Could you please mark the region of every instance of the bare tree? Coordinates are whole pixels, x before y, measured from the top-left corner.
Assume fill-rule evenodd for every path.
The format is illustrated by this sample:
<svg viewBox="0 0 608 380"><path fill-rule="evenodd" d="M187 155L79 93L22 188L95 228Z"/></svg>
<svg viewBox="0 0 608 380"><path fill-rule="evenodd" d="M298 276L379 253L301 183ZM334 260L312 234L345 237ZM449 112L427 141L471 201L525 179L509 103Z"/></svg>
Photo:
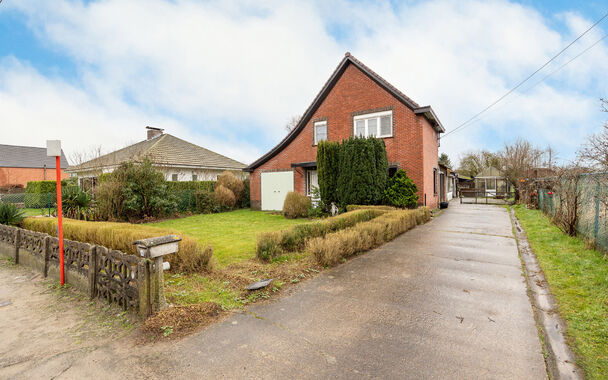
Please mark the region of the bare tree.
<svg viewBox="0 0 608 380"><path fill-rule="evenodd" d="M290 132L296 127L299 122L301 118L301 115L294 115L288 120L285 126L285 129L289 132Z"/></svg>
<svg viewBox="0 0 608 380"><path fill-rule="evenodd" d="M85 162L101 157L103 153L101 144L96 146L92 146L87 149L72 152L69 156L69 162L71 166L79 165Z"/></svg>
<svg viewBox="0 0 608 380"><path fill-rule="evenodd" d="M520 138L511 144L505 144L503 150L499 153L501 168L503 174L515 189L515 201L520 200L521 180L527 178L532 168L538 165L542 152L526 140Z"/></svg>
<svg viewBox="0 0 608 380"><path fill-rule="evenodd" d="M608 170L608 123L605 123L601 132L588 137L586 143L581 147L577 153L579 160L593 168L604 171ZM608 100L604 99L601 99L602 112L608 112Z"/></svg>
<svg viewBox="0 0 608 380"><path fill-rule="evenodd" d="M491 152L484 150L479 151L471 151L461 156L458 172L471 177L474 177L478 175L484 170L488 168L493 168L500 169L500 161L498 156Z"/></svg>
<svg viewBox="0 0 608 380"><path fill-rule="evenodd" d="M566 233L571 236L575 236L579 215L583 200L583 191L584 187L580 183L583 177L582 174L588 171L577 162L567 166L556 169L556 176L551 187L554 207L554 222Z"/></svg>

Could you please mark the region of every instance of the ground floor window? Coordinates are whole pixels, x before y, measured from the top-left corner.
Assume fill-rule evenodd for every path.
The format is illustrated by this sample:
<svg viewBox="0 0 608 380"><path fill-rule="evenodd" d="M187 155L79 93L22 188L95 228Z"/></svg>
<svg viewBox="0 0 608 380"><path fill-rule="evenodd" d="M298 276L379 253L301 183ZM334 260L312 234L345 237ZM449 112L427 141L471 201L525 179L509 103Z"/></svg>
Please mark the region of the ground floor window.
<svg viewBox="0 0 608 380"><path fill-rule="evenodd" d="M171 181L178 181L178 174L172 174L171 177Z"/></svg>

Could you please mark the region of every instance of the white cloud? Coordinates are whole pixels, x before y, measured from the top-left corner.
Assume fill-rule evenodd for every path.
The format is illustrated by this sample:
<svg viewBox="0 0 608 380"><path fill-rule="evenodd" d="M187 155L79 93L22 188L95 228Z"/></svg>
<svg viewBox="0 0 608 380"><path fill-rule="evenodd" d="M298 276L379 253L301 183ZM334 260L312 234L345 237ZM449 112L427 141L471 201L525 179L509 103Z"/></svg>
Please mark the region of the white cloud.
<svg viewBox="0 0 608 380"><path fill-rule="evenodd" d="M223 2L124 0L111 0L85 5L77 1L46 1L24 0L8 4L28 16L29 23L46 45L73 58L82 76L73 81L43 77L30 67L15 61L0 71L0 99L7 104L0 116L0 124L18 126L8 134L14 142L27 143L28 136L39 136L44 124L61 134L74 137L73 144L79 146L88 141L115 146L138 138L147 123L162 126L171 132L249 163L285 135L283 127L289 116L303 113L347 49L423 106L430 103L449 130L496 99L589 26L591 22L574 13L563 13L548 21L532 8L503 1L433 1L392 7L389 3L351 3L339 0L328 2ZM572 153L585 135L599 128L601 119L597 99L607 86L608 50L604 42L542 84L501 106L472 126L443 140L441 149L456 158L461 150L501 146L503 140L523 136L541 145L552 144L566 156ZM601 37L601 31L594 31L542 73L550 72ZM337 37L328 30L341 30ZM553 29L558 24L565 32Z"/></svg>

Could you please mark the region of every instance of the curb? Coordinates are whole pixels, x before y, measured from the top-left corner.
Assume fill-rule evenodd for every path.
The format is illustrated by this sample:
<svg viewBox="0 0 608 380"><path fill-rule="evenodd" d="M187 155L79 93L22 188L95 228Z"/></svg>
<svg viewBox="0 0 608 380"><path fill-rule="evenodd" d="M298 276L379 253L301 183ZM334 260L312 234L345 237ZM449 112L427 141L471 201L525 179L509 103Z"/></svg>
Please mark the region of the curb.
<svg viewBox="0 0 608 380"><path fill-rule="evenodd" d="M568 346L564 334L566 327L558 312L558 305L550 291L549 287L535 254L530 245L525 231L515 216L514 211L510 209L510 215L516 238L518 248L524 271L535 318L542 332L544 340L542 343L548 354L545 359L550 379L584 379L583 373L575 364L575 356Z"/></svg>

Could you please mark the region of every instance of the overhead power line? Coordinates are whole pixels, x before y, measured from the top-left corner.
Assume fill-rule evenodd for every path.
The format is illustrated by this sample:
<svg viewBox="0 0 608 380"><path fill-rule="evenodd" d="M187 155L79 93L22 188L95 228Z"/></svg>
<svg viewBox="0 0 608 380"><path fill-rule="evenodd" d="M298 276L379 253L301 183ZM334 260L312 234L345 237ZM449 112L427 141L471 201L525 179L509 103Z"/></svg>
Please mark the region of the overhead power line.
<svg viewBox="0 0 608 380"><path fill-rule="evenodd" d="M598 20L586 30L570 43L531 74L524 79L496 100L483 109L479 112L455 128L444 135L443 138L444 138L453 133L464 128L481 115L500 102L505 98L515 91L539 72L547 66L590 31L607 17L608 17L608 13L606 13Z"/></svg>

